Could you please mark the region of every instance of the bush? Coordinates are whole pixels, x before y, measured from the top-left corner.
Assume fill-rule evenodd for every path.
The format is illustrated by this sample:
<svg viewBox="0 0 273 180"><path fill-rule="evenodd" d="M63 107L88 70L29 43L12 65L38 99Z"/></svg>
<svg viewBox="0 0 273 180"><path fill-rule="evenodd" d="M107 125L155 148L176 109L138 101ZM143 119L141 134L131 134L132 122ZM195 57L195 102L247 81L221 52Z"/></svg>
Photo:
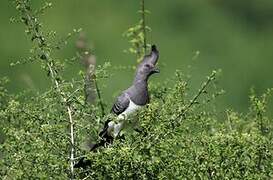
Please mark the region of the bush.
<svg viewBox="0 0 273 180"><path fill-rule="evenodd" d="M16 6L20 13L20 19L26 26L26 32L33 42L32 57L15 64L37 61L41 63L42 67L52 81L52 87L43 93L37 93L33 96L26 92L15 96L9 94L5 87L6 79L0 80L0 116L4 138L0 146L1 157L0 164L0 174L3 179L65 179L69 178L98 179L269 179L273 178L272 118L268 117L266 111L268 99L272 93L272 88L259 98L253 92L250 97L250 106L248 114L241 114L230 110L226 110L226 116L221 115L215 108L214 101L224 91L215 89L217 72L213 71L193 97L189 95L190 90L188 86L189 82L181 72L177 71L174 78L165 83L150 85L151 93L151 103L128 119L128 127L124 130L125 139L116 139L112 145L99 149L97 153L83 151L82 145L87 137L96 139L99 130L108 116L104 116L103 102L99 98L97 103L87 104L84 97L85 77L78 77L71 81L66 81L62 75L62 71L65 66L63 62L56 60L52 53L56 48L50 37L41 31L42 24L38 20L37 13L33 13L29 0L15 0ZM74 169L73 164L84 155L92 162L89 168L83 169ZM95 74L88 78L94 78L97 95L99 92L97 82L107 74L104 67L97 67ZM140 31L139 24L136 29L138 33L138 42L132 46L138 49L146 34ZM37 12L42 12L47 8L52 6L49 2ZM137 125L141 132L134 132L131 127ZM145 50L138 51L137 58L145 54ZM143 25L143 20L139 23Z"/></svg>
<svg viewBox="0 0 273 180"><path fill-rule="evenodd" d="M191 101L187 102L186 91L187 87L185 82L180 80L175 80L175 87L169 88L166 86L159 85L155 87L158 97L154 97L152 103L144 110L136 116L144 132L140 134L132 133L126 136L126 140L117 142L112 146L102 150L97 153L90 153L88 156L92 161L90 169L84 172L85 176L95 179L203 179L242 179L246 178L255 179L265 179L272 178L273 159L272 154L272 136L266 135L261 132L259 128L259 124L254 117L250 118L248 114L239 116L237 113L229 111L224 119L219 119L213 116L213 113L202 109L209 106L209 104L204 104L190 107L188 111L178 118L179 112L183 113ZM252 107L249 114L255 114ZM255 102L252 106L256 106Z"/></svg>
<svg viewBox="0 0 273 180"><path fill-rule="evenodd" d="M242 115L228 110L227 117L220 118L214 115L213 111L208 111L210 106L207 97L215 97L217 93L201 93L193 104L187 96L187 83L180 78L179 72L172 88L166 84L152 85L152 102L147 107L131 117L130 122L138 121L142 133L126 130L125 140L116 140L114 144L106 148L101 148L97 153L86 153L92 163L88 169L79 169L75 172L80 178L87 177L94 179L177 179L192 178L208 179L212 178L219 179L243 178L264 179L272 178L273 161L272 136L272 123L264 121L267 132L261 131L257 107L262 107L262 100L254 96L251 96L252 105L248 114ZM32 98L28 101L24 100L10 99L6 108L1 110L1 118L5 123L4 130L6 137L6 141L1 147L1 152L4 152L4 157L1 162L1 175L4 177L24 179L35 178L44 178L65 179L69 177L69 148L68 131L65 113L61 107L52 91ZM88 108L80 105L74 107L77 111L76 119L79 125L87 121L84 134L83 127L76 133L77 145L79 145L87 134L94 137L101 124L89 123L95 122L100 118L99 107ZM83 154L83 150L77 149L77 154ZM211 83L205 88L211 91ZM263 114L263 119L270 119ZM79 94L74 96L81 97Z"/></svg>

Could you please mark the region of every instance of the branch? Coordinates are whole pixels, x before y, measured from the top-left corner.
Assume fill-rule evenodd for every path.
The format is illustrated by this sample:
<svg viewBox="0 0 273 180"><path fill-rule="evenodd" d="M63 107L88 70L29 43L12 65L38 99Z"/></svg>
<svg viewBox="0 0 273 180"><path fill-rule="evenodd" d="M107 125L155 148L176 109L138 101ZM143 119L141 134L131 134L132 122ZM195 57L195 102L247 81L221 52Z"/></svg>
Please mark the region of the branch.
<svg viewBox="0 0 273 180"><path fill-rule="evenodd" d="M213 71L211 75L207 78L207 81L203 83L201 87L197 93L192 99L188 105L179 113L174 118L170 119L170 123L168 123L166 129L168 129L168 131L166 132L162 131L162 132L159 136L161 137L156 138L148 139L150 138L151 138L151 134L147 136L147 134L148 133L144 132L144 139L142 139L143 143L145 140L149 139L150 142L149 143L157 144L157 143L166 137L170 134L172 134L178 126L180 126L181 121L179 121L180 117L185 118L186 113L188 112L190 108L195 105L198 99L205 91L205 90L216 77L217 73L216 71Z"/></svg>
<svg viewBox="0 0 273 180"><path fill-rule="evenodd" d="M45 63L53 85L58 93L61 97L68 114L70 129L70 141L71 145L70 154L70 165L71 179L75 178L74 177L74 155L75 151L74 147L75 143L74 134L74 121L72 115L72 109L69 102L68 101L65 94L60 87L61 79L58 73L58 68L55 63L55 60L51 58L50 54L51 50L51 47L46 38L43 34L41 30L41 25L38 20L35 13L31 10L30 3L30 1L25 1L17 0L15 1L16 5L16 9L21 13L21 18L27 29L26 31L29 36L30 34L31 40L33 43L37 42L37 48L35 52L36 53L38 54L42 63Z"/></svg>
<svg viewBox="0 0 273 180"><path fill-rule="evenodd" d="M211 75L207 77L207 81L203 83L201 87L197 93L190 102L181 113L178 114L174 119L170 121L171 129L171 130L163 135L163 137L165 137L169 134L173 132L173 130L179 126L180 126L181 121L178 120L182 117L185 117L186 114L193 105L196 104L196 103L198 99L205 91L205 90L210 84L213 80L215 80L217 72L215 71L213 71Z"/></svg>
<svg viewBox="0 0 273 180"><path fill-rule="evenodd" d="M217 72L215 71L213 71L211 75L208 77L206 82L202 84L201 89L199 89L199 91L197 93L186 107L181 114L178 115L176 119L177 119L184 116L192 106L196 103L198 98L205 92L205 90L214 79L215 81L215 79Z"/></svg>
<svg viewBox="0 0 273 180"><path fill-rule="evenodd" d="M101 94L97 81L96 77L94 78L96 90L99 100L99 104L101 108L102 117L105 116L105 111L102 99Z"/></svg>
<svg viewBox="0 0 273 180"><path fill-rule="evenodd" d="M141 3L141 8L142 22L142 28L143 36L143 40L144 54L146 54L147 45L146 38L146 28L145 13L145 0L142 0Z"/></svg>

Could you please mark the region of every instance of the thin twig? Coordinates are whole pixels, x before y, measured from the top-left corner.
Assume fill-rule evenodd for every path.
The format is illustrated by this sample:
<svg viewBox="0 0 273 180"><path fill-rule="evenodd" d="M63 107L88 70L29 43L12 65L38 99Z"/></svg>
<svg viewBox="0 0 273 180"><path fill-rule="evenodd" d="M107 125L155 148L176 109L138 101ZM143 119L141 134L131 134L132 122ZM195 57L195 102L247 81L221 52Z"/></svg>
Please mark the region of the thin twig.
<svg viewBox="0 0 273 180"><path fill-rule="evenodd" d="M173 130L180 125L181 121L179 121L180 118L185 116L186 114L193 105L196 104L197 101L199 97L203 94L205 90L209 85L215 78L217 73L216 71L213 71L211 75L208 77L206 82L202 84L202 85L198 92L197 93L190 102L185 108L186 109L183 109L181 113L180 113L170 122L172 130ZM167 133L163 136L166 136L172 132L173 131L169 131L169 133Z"/></svg>
<svg viewBox="0 0 273 180"><path fill-rule="evenodd" d="M203 94L205 90L209 85L211 82L212 81L214 80L217 73L216 71L213 71L211 75L209 76L207 80L202 86L197 93L193 98L188 105L183 111L181 114L179 114L177 118L179 118L185 115L191 107L195 104L197 100L201 95L202 94Z"/></svg>
<svg viewBox="0 0 273 180"><path fill-rule="evenodd" d="M81 180L85 180L91 177L91 175L89 175L87 176Z"/></svg>
<svg viewBox="0 0 273 180"><path fill-rule="evenodd" d="M62 91L59 86L59 83L56 77L56 71L54 74L52 63L47 62L47 65L49 69L52 81L54 82L56 89L62 97L62 98L65 103L67 111L69 117L70 129L70 141L71 145L70 154L70 167L72 180L74 177L74 155L75 151L74 146L75 146L74 131L74 122L72 116L72 112L71 107L69 103L67 103L67 99L64 95Z"/></svg>
<svg viewBox="0 0 273 180"><path fill-rule="evenodd" d="M50 58L50 50L47 48L50 47L50 46L40 30L40 25L36 17L31 10L30 6L29 1L16 1L17 5L18 8L21 13L22 17L27 28L30 33L32 41L37 40L38 44L38 48L41 53L42 51L42 56L41 54L40 59L45 63L48 68L49 73L53 84L60 95L61 96L66 108L68 115L70 127L70 139L71 143L70 158L70 163L71 179L74 179L74 154L75 152L74 147L75 143L74 138L74 122L72 116L72 110L70 105L68 102L66 97L64 93L60 87L60 85L59 81L61 82L59 77L58 76L58 72L55 66L54 61L54 60Z"/></svg>
<svg viewBox="0 0 273 180"><path fill-rule="evenodd" d="M105 116L105 111L102 99L101 94L97 81L96 76L94 79L96 91L98 96L99 104L101 109L102 117Z"/></svg>
<svg viewBox="0 0 273 180"><path fill-rule="evenodd" d="M141 8L142 22L142 26L143 38L143 42L144 54L146 54L147 45L146 34L146 28L145 13L145 0L142 0L141 3Z"/></svg>
<svg viewBox="0 0 273 180"><path fill-rule="evenodd" d="M72 175L72 179L74 176L74 152L75 154L74 150L75 152L74 148L75 144L74 139L75 141L74 136L74 120L73 122L72 114L70 106L67 106L67 110L69 115L70 125L70 134L71 146L70 161L70 167Z"/></svg>
<svg viewBox="0 0 273 180"><path fill-rule="evenodd" d="M203 83L203 84L197 93L186 107L182 112L177 115L177 116L170 120L170 122L168 125L169 131L165 133L160 135L160 138L152 138L154 144L158 143L158 141L160 141L166 137L170 134L172 134L179 125L180 125L181 121L179 121L180 118L185 116L189 109L195 104L198 99L203 93L205 90L209 85L215 78L217 73L216 71L213 71L211 75L210 75L205 83ZM144 141L150 138L151 138L151 136L147 136L145 135L144 139L141 140Z"/></svg>

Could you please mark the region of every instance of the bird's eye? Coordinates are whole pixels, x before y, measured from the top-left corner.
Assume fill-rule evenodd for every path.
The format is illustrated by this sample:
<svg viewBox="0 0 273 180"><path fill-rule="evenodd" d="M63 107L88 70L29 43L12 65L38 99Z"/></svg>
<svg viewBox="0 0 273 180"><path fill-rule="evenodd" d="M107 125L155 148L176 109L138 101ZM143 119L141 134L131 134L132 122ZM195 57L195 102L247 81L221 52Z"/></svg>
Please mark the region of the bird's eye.
<svg viewBox="0 0 273 180"><path fill-rule="evenodd" d="M150 65L149 64L145 64L145 67L150 68Z"/></svg>

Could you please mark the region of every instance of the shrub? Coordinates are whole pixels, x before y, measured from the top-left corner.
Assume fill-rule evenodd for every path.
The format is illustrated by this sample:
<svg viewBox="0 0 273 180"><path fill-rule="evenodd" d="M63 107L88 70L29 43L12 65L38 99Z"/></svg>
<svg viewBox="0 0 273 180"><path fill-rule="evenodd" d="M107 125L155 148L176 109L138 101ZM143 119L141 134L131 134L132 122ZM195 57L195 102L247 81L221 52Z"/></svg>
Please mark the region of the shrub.
<svg viewBox="0 0 273 180"><path fill-rule="evenodd" d="M210 104L204 104L196 106L189 106L192 101L188 101L186 96L187 88L187 83L182 80L176 79L174 87L169 88L161 85L156 86L153 93L158 95L153 98L153 102L144 110L137 115L137 119L143 131L141 134L133 133L127 133L125 140L117 142L112 146L102 150L97 153L90 153L88 156L92 161L90 169L84 171L85 176L95 179L234 179L265 179L272 178L273 159L272 154L272 137L263 134L259 128L259 124L256 119L248 115L238 115L237 113L229 111L224 119L220 119L214 116L212 112L203 109ZM248 114L253 114L253 107ZM201 100L198 95L198 102ZM213 79L213 75L208 79ZM255 102L252 106L257 106ZM255 98L257 102L261 101ZM185 107L189 107L187 111Z"/></svg>
<svg viewBox="0 0 273 180"><path fill-rule="evenodd" d="M253 92L250 97L250 106L248 114L241 114L230 110L226 110L226 116L220 116L213 105L214 101L224 91L215 89L217 72L213 71L193 97L189 95L189 83L181 72L177 71L174 78L165 83L150 85L151 93L151 103L128 119L128 126L125 130L125 139L118 139L110 146L99 149L96 153L84 151L80 146L88 136L96 139L98 130L107 118L103 112L101 99L92 105L85 103L84 90L85 77L78 77L71 81L66 81L61 74L66 63L56 60L52 52L60 48L62 44L52 42L54 33L44 33L38 15L52 4L47 2L39 11L33 11L29 0L15 0L16 6L20 13L20 19L26 26L26 31L33 43L32 56L26 60L15 64L37 61L41 63L42 67L52 81L52 87L42 93L37 93L31 96L26 92L16 96L9 94L5 88L6 79L0 80L0 118L2 122L2 130L4 134L4 141L0 146L1 157L0 164L0 174L3 179L65 179L69 178L98 179L269 179L273 178L272 119L266 115L267 101L273 90L269 90L259 98ZM138 31L146 29L146 24L140 21L141 26L137 26L137 43L132 43L134 54L136 49L141 48L141 42L146 49L145 33ZM91 163L90 167L83 169L73 169L73 163L83 156L87 156ZM98 66L94 75L98 81L106 76L106 65L102 67ZM137 125L141 132L134 132L131 127ZM146 51L142 49L137 56L137 60ZM144 4L142 4L142 16L144 16ZM129 34L128 38L135 38Z"/></svg>

